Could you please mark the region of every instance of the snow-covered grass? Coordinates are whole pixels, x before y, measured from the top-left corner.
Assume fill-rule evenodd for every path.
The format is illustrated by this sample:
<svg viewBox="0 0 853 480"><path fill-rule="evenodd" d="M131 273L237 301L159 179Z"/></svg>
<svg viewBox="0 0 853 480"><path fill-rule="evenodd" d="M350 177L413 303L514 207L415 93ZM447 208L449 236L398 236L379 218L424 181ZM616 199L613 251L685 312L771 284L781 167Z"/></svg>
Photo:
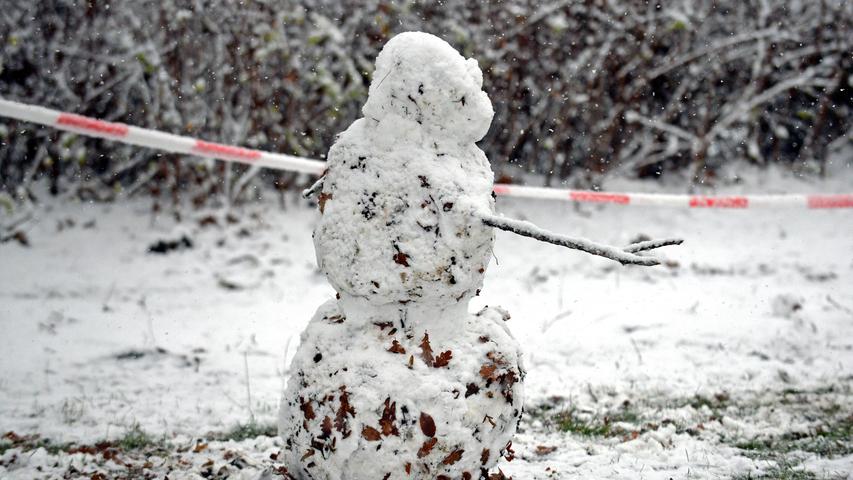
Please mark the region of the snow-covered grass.
<svg viewBox="0 0 853 480"><path fill-rule="evenodd" d="M514 442L515 460L500 465L503 472L517 479L584 478L847 478L853 470L853 238L853 212L791 210L701 211L599 207L500 199L497 209L554 231L621 245L638 237L684 237L685 245L663 249L664 266L633 268L500 232L483 292L470 306L501 305L513 315L509 325L526 351L527 413ZM278 453L284 446L273 434L280 393L300 332L318 306L334 294L315 266L311 234L316 212L305 206L251 205L229 213L183 211L180 223L168 215L153 217L145 201L108 205L72 204L46 206L27 228L28 248L13 241L0 246L0 436L0 478L86 477L253 478L282 478ZM849 174L826 184L807 184L771 172L762 179L728 189L761 193L845 190L851 185ZM169 251L163 255L146 251L161 239ZM648 184L626 183L610 188L644 189Z"/></svg>

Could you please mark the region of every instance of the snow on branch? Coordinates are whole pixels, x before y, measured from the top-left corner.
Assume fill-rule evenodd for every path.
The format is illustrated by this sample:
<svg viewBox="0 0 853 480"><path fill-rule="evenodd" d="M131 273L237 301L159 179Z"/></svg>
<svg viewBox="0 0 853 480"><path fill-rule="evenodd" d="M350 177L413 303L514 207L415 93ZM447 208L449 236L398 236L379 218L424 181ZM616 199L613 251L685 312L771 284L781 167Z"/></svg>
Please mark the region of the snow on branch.
<svg viewBox="0 0 853 480"><path fill-rule="evenodd" d="M623 251L631 253L636 253L656 249L665 246L679 245L683 243L683 239L662 239L658 240L651 240L634 243L624 248Z"/></svg>
<svg viewBox="0 0 853 480"><path fill-rule="evenodd" d="M751 110L773 99L788 89L801 88L808 86L827 87L833 86L831 80L820 78L816 78L814 74L814 69L808 69L803 72L778 83L772 87L765 90L760 94L744 102L740 102L734 106L733 110L715 124L709 133L709 137L712 138L730 125L744 116Z"/></svg>
<svg viewBox="0 0 853 480"><path fill-rule="evenodd" d="M302 197L306 199L310 198L322 190L324 184L325 174L317 180L308 188L302 191Z"/></svg>
<svg viewBox="0 0 853 480"><path fill-rule="evenodd" d="M625 265L653 266L661 263L655 258L636 255L637 252L650 250L664 246L681 244L683 240L677 239L656 240L637 243L623 249L590 241L582 238L573 238L545 230L529 222L491 214L479 214L480 219L489 226L541 241L581 251L613 260Z"/></svg>
<svg viewBox="0 0 853 480"><path fill-rule="evenodd" d="M640 114L634 111L629 111L625 113L625 120L633 123L637 123L659 130L666 132L690 142L695 142L699 140L695 135L683 129L671 124L662 121L641 116Z"/></svg>
<svg viewBox="0 0 853 480"><path fill-rule="evenodd" d="M651 71L645 76L645 80L649 81L667 73L683 65L704 57L713 52L723 50L743 42L753 41L766 38L792 38L791 36L782 32L775 28L771 28L754 32L737 35L685 54Z"/></svg>

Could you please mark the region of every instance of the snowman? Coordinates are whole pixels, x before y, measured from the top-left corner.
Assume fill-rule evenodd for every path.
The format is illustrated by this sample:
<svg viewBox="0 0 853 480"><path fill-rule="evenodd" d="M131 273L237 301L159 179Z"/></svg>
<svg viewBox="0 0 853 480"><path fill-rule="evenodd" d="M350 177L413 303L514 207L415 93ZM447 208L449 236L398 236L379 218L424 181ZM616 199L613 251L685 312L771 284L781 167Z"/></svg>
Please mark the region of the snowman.
<svg viewBox="0 0 853 480"><path fill-rule="evenodd" d="M500 308L487 307L475 313L468 313L469 299L478 294L493 250L494 227L609 258L628 264L653 265L658 261L636 253L678 241L645 242L620 249L558 235L494 213L493 176L486 155L474 144L485 136L494 115L476 59L466 59L444 41L427 33L409 32L394 36L379 54L363 115L338 137L328 154L326 174L306 194L317 194L321 216L313 234L318 264L338 294L319 308L302 335L281 404L279 430L284 442L288 475L299 480L384 479L483 479L501 458L512 458L512 438L522 414L524 368L519 346L505 324L510 316Z"/></svg>

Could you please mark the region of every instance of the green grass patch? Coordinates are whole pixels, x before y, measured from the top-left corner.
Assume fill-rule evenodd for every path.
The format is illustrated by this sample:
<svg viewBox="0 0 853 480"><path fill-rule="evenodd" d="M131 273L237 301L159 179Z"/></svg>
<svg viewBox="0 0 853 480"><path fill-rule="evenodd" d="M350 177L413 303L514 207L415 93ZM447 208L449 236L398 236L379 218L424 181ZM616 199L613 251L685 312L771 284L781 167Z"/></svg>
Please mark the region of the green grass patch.
<svg viewBox="0 0 853 480"><path fill-rule="evenodd" d="M564 432L585 437L622 437L636 433L641 433L649 427L658 427L649 424L642 426L642 420L639 413L626 401L620 408L607 412L603 415L583 415L574 408L555 414L554 419L559 429ZM630 424L631 428L626 428L624 424Z"/></svg>
<svg viewBox="0 0 853 480"><path fill-rule="evenodd" d="M761 473L738 477L742 479L812 479L816 476L800 466L802 459L808 456L831 458L853 455L853 413L848 406L851 395L850 388L843 385L830 385L814 388L802 389L790 388L773 391L746 392L735 394L725 391L681 397L669 397L665 394L634 398L622 403L598 403L585 410L564 397L554 397L526 410L525 419L573 436L587 438L591 441L616 439L627 441L666 425L675 425L676 433L703 437L703 441L734 447L745 457L766 462L768 468ZM789 427L772 435L760 435L754 438L746 438L736 426L731 427L722 420L726 418L747 424L764 425L778 411L786 412L799 428Z"/></svg>
<svg viewBox="0 0 853 480"><path fill-rule="evenodd" d="M129 451L141 449L152 446L158 445L163 442L154 440L151 435L141 429L140 424L134 424L131 428L127 430L123 436L115 442L114 441L116 447L124 451Z"/></svg>
<svg viewBox="0 0 853 480"><path fill-rule="evenodd" d="M41 438L38 434L20 435L10 431L0 436L0 455L13 448L18 448L25 452L31 451L43 448L50 454L83 452L93 455L114 452L128 453L142 451L146 453L157 452L169 452L174 446L164 437L154 436L143 430L139 424L134 424L125 431L122 436L114 440L105 440L93 444L59 443L46 438ZM225 432L208 433L205 437L210 440L221 441L241 441L264 436L272 437L277 435L277 427L272 424L262 424L254 422L240 424Z"/></svg>
<svg viewBox="0 0 853 480"><path fill-rule="evenodd" d="M170 447L164 438L155 438L143 430L138 424L133 424L119 439L112 441L101 441L91 445L82 445L74 443L65 443L55 442L48 438L42 438L39 434L20 435L10 431L0 437L0 455L12 448L19 448L25 452L33 451L43 447L50 455L79 452L94 454L110 449L114 451L127 452L151 449L166 450Z"/></svg>
<svg viewBox="0 0 853 480"><path fill-rule="evenodd" d="M734 447L744 451L746 455L755 458L762 458L773 459L780 455L795 452L806 452L829 458L853 454L853 414L842 418L837 418L806 432L797 431L789 432L779 436L752 439L733 443Z"/></svg>
<svg viewBox="0 0 853 480"><path fill-rule="evenodd" d="M725 409L731 405L731 399L728 393L722 392L711 396L696 395L684 403L698 410L704 407L708 407L712 411L717 411Z"/></svg>
<svg viewBox="0 0 853 480"><path fill-rule="evenodd" d="M797 468L799 461L792 461L784 459L761 473L755 474L750 473L745 475L740 475L733 477L733 480L815 480L819 478L812 472Z"/></svg>
<svg viewBox="0 0 853 480"><path fill-rule="evenodd" d="M253 439L261 436L274 437L278 434L276 425L252 422L245 424L239 424L230 430L220 433L213 434L210 439L224 441L232 440L237 442L249 439Z"/></svg>
<svg viewBox="0 0 853 480"><path fill-rule="evenodd" d="M26 435L19 435L14 432L10 431L0 437L0 455L4 454L7 450L14 448L20 448L24 451L36 450L43 447L48 453L53 454L66 450L70 444L64 443L56 443L46 438L41 438L38 434Z"/></svg>
<svg viewBox="0 0 853 480"><path fill-rule="evenodd" d="M608 436L612 433L609 423L605 422L600 422L597 418L585 419L581 418L574 409L559 414L556 418L560 430L564 432L582 436L592 437L597 436Z"/></svg>

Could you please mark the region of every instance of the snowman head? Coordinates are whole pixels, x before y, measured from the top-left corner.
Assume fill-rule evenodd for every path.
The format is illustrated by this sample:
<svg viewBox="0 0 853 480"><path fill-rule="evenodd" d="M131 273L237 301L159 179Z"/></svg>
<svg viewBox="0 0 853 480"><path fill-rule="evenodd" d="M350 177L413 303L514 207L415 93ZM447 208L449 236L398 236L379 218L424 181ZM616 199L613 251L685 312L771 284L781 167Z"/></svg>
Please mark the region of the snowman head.
<svg viewBox="0 0 853 480"><path fill-rule="evenodd" d="M376 66L367 101L363 108L364 116L379 121L395 121L400 118L416 122L431 134L444 139L453 139L463 143L472 143L482 139L487 132L494 114L490 99L482 90L483 76L476 59L466 59L445 41L433 35L421 32L405 32L390 39L377 57Z"/></svg>

